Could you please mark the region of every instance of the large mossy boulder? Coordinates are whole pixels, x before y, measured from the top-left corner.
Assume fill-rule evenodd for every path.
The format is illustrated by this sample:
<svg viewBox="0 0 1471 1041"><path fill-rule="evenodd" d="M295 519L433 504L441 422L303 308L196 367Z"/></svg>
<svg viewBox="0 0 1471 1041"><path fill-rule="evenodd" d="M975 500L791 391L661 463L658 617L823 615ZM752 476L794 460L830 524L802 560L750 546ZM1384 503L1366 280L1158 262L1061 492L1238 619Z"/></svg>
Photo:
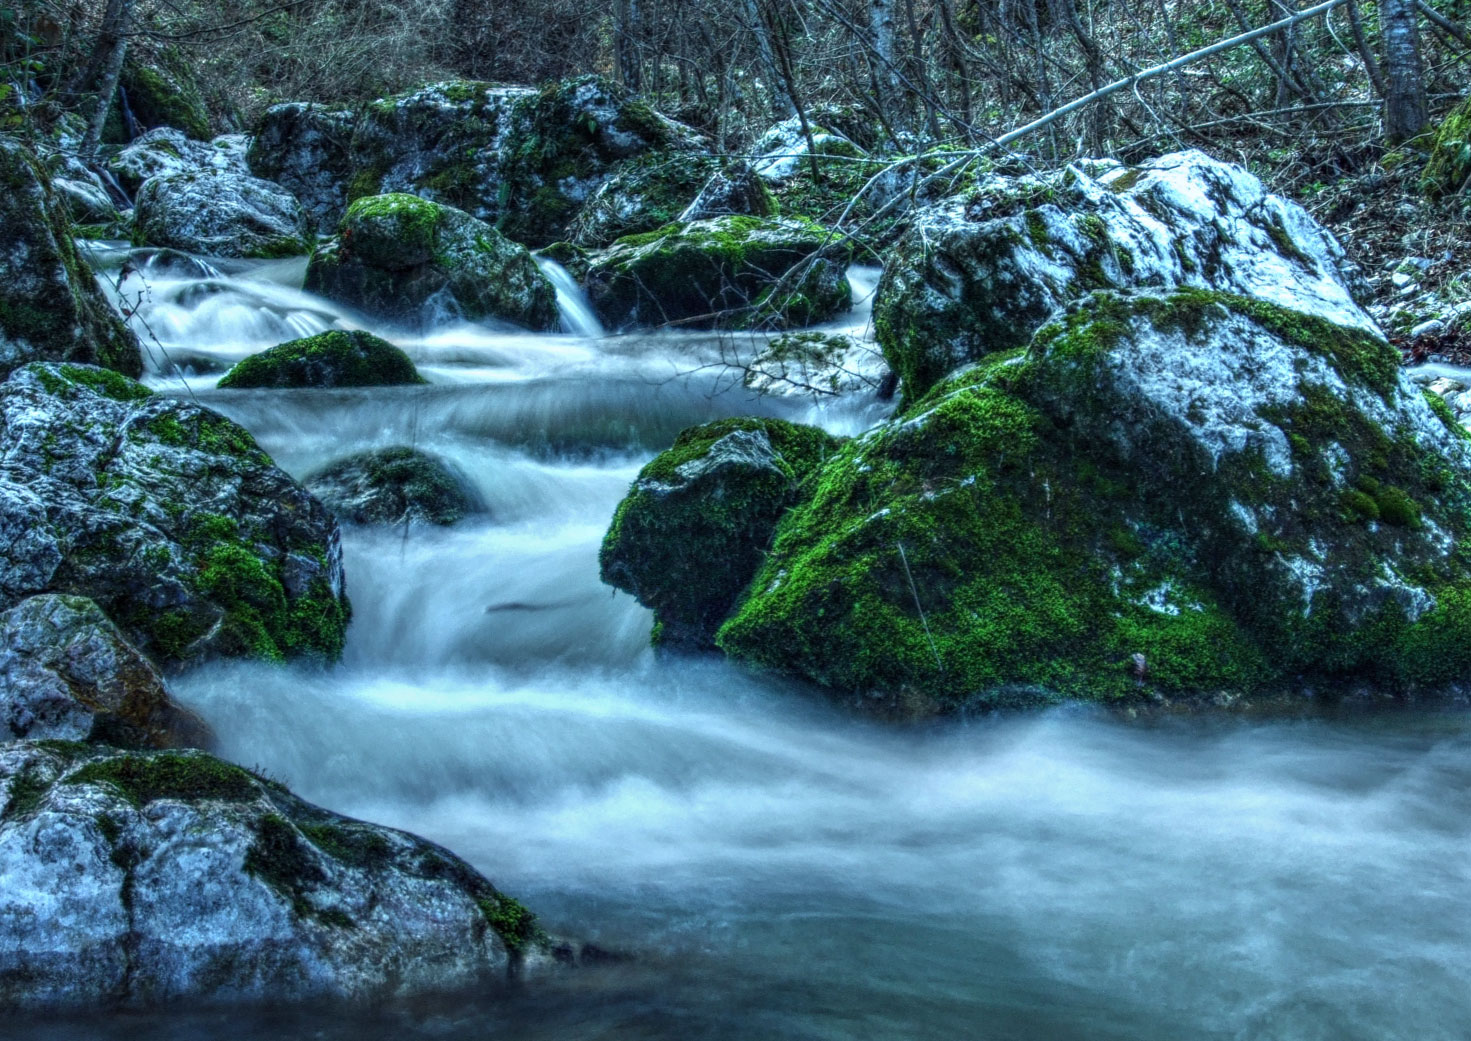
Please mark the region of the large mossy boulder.
<svg viewBox="0 0 1471 1041"><path fill-rule="evenodd" d="M16 142L0 139L0 292L0 377L26 362L42 360L71 361L105 366L132 376L141 375L142 359L138 340L112 309L89 267L75 249L65 205L52 190L50 180L33 155Z"/></svg>
<svg viewBox="0 0 1471 1041"><path fill-rule="evenodd" d="M322 388L407 385L426 383L407 354L389 342L364 331L331 330L320 334L287 342L246 358L234 366L218 383L219 388L234 389L277 388Z"/></svg>
<svg viewBox="0 0 1471 1041"><path fill-rule="evenodd" d="M0 1008L31 1010L150 1006L168 1002L273 1004L310 999L373 1002L457 989L504 986L519 964L545 961L548 944L530 912L449 851L412 835L335 815L294 797L281 785L200 752L129 753L50 742L0 747Z"/></svg>
<svg viewBox="0 0 1471 1041"><path fill-rule="evenodd" d="M480 507L462 479L447 464L429 454L404 445L362 452L337 461L306 478L305 484L341 521L362 524L426 523L443 526L452 525Z"/></svg>
<svg viewBox="0 0 1471 1041"><path fill-rule="evenodd" d="M220 171L190 172L151 177L138 190L134 218L137 237L147 244L218 257L245 258L275 258L306 255L312 251L311 233L303 208L292 194L271 182L236 172Z"/></svg>
<svg viewBox="0 0 1471 1041"><path fill-rule="evenodd" d="M154 396L144 386L104 369L74 365L32 364L14 372L0 387L0 610L38 593L55 592L87 597L99 605L132 643L165 667L210 656L335 659L341 652L349 610L344 593L338 526L321 504L270 461L245 429L198 404Z"/></svg>
<svg viewBox="0 0 1471 1041"><path fill-rule="evenodd" d="M706 151L707 143L693 130L659 115L625 88L593 76L551 82L539 90L466 81L439 83L371 104L357 122L351 147L354 172L347 185L350 198L405 191L451 205L491 223L511 239L537 248L563 238L581 206L625 161L639 157Z"/></svg>
<svg viewBox="0 0 1471 1041"><path fill-rule="evenodd" d="M83 597L43 594L27 598L0 616L0 739L95 741L130 748L205 747L211 742L210 732L200 719L173 703L155 666L127 640L96 604Z"/></svg>
<svg viewBox="0 0 1471 1041"><path fill-rule="evenodd" d="M463 211L402 193L360 199L348 209L336 237L315 250L308 267L304 288L373 316L409 326L453 316L473 321L497 318L536 331L556 329L559 322L555 289L527 250Z"/></svg>
<svg viewBox="0 0 1471 1041"><path fill-rule="evenodd" d="M913 401L951 371L988 353L1018 349L1062 306L1098 289L1195 287L1256 297L1355 328L1375 328L1357 304L1359 277L1338 243L1299 206L1269 193L1248 171L1193 151L1170 155L1134 168L1111 162L1076 164L1055 177L993 178L974 191L921 211L886 263L875 300L874 325L889 362L902 379L906 401Z"/></svg>
<svg viewBox="0 0 1471 1041"><path fill-rule="evenodd" d="M583 204L567 231L568 241L583 248L597 249L625 236L653 231L679 219L722 164L715 157L697 153L659 152L625 161Z"/></svg>
<svg viewBox="0 0 1471 1041"><path fill-rule="evenodd" d="M851 289L845 276L850 254L846 246L820 226L804 220L725 217L668 226L647 234L624 237L594 257L585 277L589 298L600 320L611 328L651 327L674 324L696 327L789 328L813 324L831 318L851 306Z"/></svg>
<svg viewBox="0 0 1471 1041"><path fill-rule="evenodd" d="M1186 290L1156 297L1096 293L1037 333L1027 351L996 355L942 383L897 418L850 442L815 476L813 494L784 517L747 595L716 639L735 658L812 680L843 696L919 713L1072 697L1103 700L1363 689L1408 693L1456 689L1471 678L1471 561L1462 547L1471 530L1471 445L1399 374L1397 353L1378 336L1241 296Z"/></svg>
<svg viewBox="0 0 1471 1041"><path fill-rule="evenodd" d="M203 94L188 57L176 48L164 48L148 54L137 47L130 47L122 70L120 84L132 116L142 129L175 128L194 140L207 141L212 135L210 115Z"/></svg>
<svg viewBox="0 0 1471 1041"><path fill-rule="evenodd" d="M278 183L300 200L315 233L330 234L346 212L348 183L352 176L351 140L354 128L354 113L307 103L287 103L270 107L260 121L246 156L251 174Z"/></svg>
<svg viewBox="0 0 1471 1041"><path fill-rule="evenodd" d="M774 419L737 419L719 421L683 431L670 449L645 466L617 511L599 554L602 581L630 593L655 612L654 642L666 645L711 648L716 632L756 570L783 513L810 494L809 479L836 450L839 442L823 431Z"/></svg>

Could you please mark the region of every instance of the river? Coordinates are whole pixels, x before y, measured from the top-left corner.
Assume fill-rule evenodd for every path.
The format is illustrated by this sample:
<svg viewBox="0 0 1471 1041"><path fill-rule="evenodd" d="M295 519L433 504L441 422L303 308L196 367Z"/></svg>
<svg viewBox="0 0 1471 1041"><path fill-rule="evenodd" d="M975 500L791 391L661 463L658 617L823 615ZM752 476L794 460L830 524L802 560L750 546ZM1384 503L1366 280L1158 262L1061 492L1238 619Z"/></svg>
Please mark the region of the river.
<svg viewBox="0 0 1471 1041"><path fill-rule="evenodd" d="M183 1010L25 1024L26 1038L265 1038L772 1039L1425 1041L1466 1037L1471 1012L1471 724L1460 709L1370 708L1135 721L1084 707L899 728L852 717L806 690L708 658L658 658L648 649L649 612L598 583L596 553L610 515L639 468L688 424L756 411L855 433L883 416L885 406L865 398L832 405L752 396L722 363L755 344L704 333L600 337L563 287L570 334L537 336L465 326L396 341L414 357L431 386L343 391L216 391L222 366L287 337L358 320L299 292L299 260L216 270L176 267L152 271L137 313L157 337L147 381L162 392L190 395L244 424L284 469L299 477L356 449L409 442L445 458L472 484L488 511L448 529L344 529L345 566L354 615L342 664L330 669L219 664L177 679L175 694L217 728L225 757L261 770L330 809L413 831L449 846L539 913L547 928L637 957L534 981L509 997L446 996L367 1009ZM872 290L873 272L854 272L860 294Z"/></svg>

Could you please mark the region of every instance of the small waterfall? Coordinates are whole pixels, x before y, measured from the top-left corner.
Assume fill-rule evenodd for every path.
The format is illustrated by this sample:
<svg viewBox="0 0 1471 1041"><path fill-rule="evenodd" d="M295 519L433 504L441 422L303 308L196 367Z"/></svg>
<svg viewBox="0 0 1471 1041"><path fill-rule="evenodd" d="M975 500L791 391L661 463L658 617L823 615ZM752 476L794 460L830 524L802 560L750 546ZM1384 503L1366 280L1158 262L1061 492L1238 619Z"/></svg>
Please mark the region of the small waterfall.
<svg viewBox="0 0 1471 1041"><path fill-rule="evenodd" d="M537 258L538 265L555 288L562 329L565 333L590 337L602 337L605 331L592 309L586 295L571 274L561 264L546 258Z"/></svg>

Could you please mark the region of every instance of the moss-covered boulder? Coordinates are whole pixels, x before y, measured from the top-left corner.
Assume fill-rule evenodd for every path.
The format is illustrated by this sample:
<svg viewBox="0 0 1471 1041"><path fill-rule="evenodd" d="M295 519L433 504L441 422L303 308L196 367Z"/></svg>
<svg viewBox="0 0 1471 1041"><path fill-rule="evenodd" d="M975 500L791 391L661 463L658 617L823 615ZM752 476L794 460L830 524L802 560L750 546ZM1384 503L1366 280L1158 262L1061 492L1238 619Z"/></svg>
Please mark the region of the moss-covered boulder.
<svg viewBox="0 0 1471 1041"><path fill-rule="evenodd" d="M334 659L341 652L349 610L344 594L338 528L325 509L266 456L242 427L197 404L154 396L142 385L99 367L35 363L16 371L0 387L0 610L40 592L60 592L94 600L136 646L165 667L212 656Z"/></svg>
<svg viewBox="0 0 1471 1041"><path fill-rule="evenodd" d="M452 853L413 835L336 815L300 800L279 784L203 753L119 751L50 742L11 744L0 751L0 1007L26 1009L146 1007L170 1002L278 1004L314 998L369 1004L429 993L503 986L524 964L550 964L550 943L529 911Z"/></svg>
<svg viewBox="0 0 1471 1041"><path fill-rule="evenodd" d="M132 646L95 603L85 598L41 593L0 614L0 739L92 741L133 748L203 747L213 742L209 729L194 715L171 701L157 668Z"/></svg>
<svg viewBox="0 0 1471 1041"><path fill-rule="evenodd" d="M683 431L670 448L645 467L617 511L599 553L602 581L630 593L655 612L655 643L707 648L758 567L782 513L810 495L809 479L840 443L821 430L772 419L722 420Z"/></svg>
<svg viewBox="0 0 1471 1041"><path fill-rule="evenodd" d="M220 257L271 258L307 255L312 249L311 233L302 206L292 194L271 182L235 172L219 171L197 172L192 171L152 177L138 190L134 218L137 238L150 245Z"/></svg>
<svg viewBox="0 0 1471 1041"><path fill-rule="evenodd" d="M138 47L130 47L123 67L120 83L132 115L142 129L175 128L194 140L207 141L212 135L210 115L201 89L188 58L176 48L162 48L149 53Z"/></svg>
<svg viewBox="0 0 1471 1041"><path fill-rule="evenodd" d="M341 521L362 524L424 523L449 526L479 510L479 504L464 480L442 461L409 446L395 446L361 453L337 461L305 479L305 484Z"/></svg>
<svg viewBox="0 0 1471 1041"><path fill-rule="evenodd" d="M312 336L287 342L244 359L222 377L217 386L228 389L387 386L426 383L407 354L389 342L364 331L332 330Z"/></svg>
<svg viewBox="0 0 1471 1041"><path fill-rule="evenodd" d="M1196 287L1253 296L1355 328L1373 330L1373 323L1357 304L1360 278L1338 243L1299 206L1272 194L1248 171L1193 151L1170 155L1131 169L1112 162L1076 164L1055 177L992 178L978 190L921 211L886 262L875 300L874 325L889 362L902 379L906 401L913 401L953 370L988 353L1019 348L1062 306L1096 289Z"/></svg>
<svg viewBox="0 0 1471 1041"><path fill-rule="evenodd" d="M263 115L247 152L248 169L255 176L278 183L300 201L315 232L330 235L346 212L348 185L353 173L351 144L355 121L353 112L298 102L273 106Z"/></svg>
<svg viewBox="0 0 1471 1041"><path fill-rule="evenodd" d="M349 207L337 237L319 247L310 259L305 288L376 317L408 325L452 317L474 320L498 319L537 331L555 329L558 323L555 289L527 250L465 212L410 195L394 194L360 199Z"/></svg>
<svg viewBox="0 0 1471 1041"><path fill-rule="evenodd" d="M679 219L721 164L715 157L697 153L657 152L625 161L583 204L567 231L569 241L584 248L594 249L606 246L621 237L653 231Z"/></svg>
<svg viewBox="0 0 1471 1041"><path fill-rule="evenodd" d="M65 204L53 193L49 178L27 149L12 141L0 139L0 266L0 376L25 363L38 360L66 360L103 365L133 376L141 375L142 361L138 340L111 308L94 276L74 247Z"/></svg>
<svg viewBox="0 0 1471 1041"><path fill-rule="evenodd" d="M1399 375L1396 352L1375 335L1244 297L1186 289L1163 297L1098 293L1039 332L1026 351L997 355L942 383L904 414L845 445L815 477L811 497L782 518L770 553L716 642L732 657L813 680L840 695L918 713L1074 697L1103 700L1363 689L1410 693L1458 687L1471 678L1471 495L1469 442Z"/></svg>
<svg viewBox="0 0 1471 1041"><path fill-rule="evenodd" d="M405 191L451 205L491 223L510 238L537 248L567 236L567 227L580 208L626 159L658 153L704 151L707 143L691 129L659 115L622 87L592 76L550 83L538 90L466 81L439 83L371 104L356 123L352 147L354 172L347 186L350 198Z"/></svg>
<svg viewBox="0 0 1471 1041"><path fill-rule="evenodd" d="M1462 191L1471 179L1471 97L1460 103L1445 116L1435 130L1430 149L1430 157L1422 176L1422 188L1432 199Z"/></svg>
<svg viewBox="0 0 1471 1041"><path fill-rule="evenodd" d="M600 319L611 328L649 327L676 324L698 327L790 328L813 324L830 318L851 306L851 290L846 278L849 250L819 226L803 220L726 217L669 226L652 233L622 238L595 257L585 277L590 300Z"/></svg>
<svg viewBox="0 0 1471 1041"><path fill-rule="evenodd" d="M772 191L748 162L734 162L712 174L678 217L682 221L694 221L726 216L775 217L781 212L780 205ZM808 216L799 211L795 215Z"/></svg>
<svg viewBox="0 0 1471 1041"><path fill-rule="evenodd" d="M126 191L135 194L149 178L184 173L230 173L248 175L246 163L247 139L242 135L225 135L206 142L195 141L176 129L164 127L151 130L138 137L107 161L108 169Z"/></svg>

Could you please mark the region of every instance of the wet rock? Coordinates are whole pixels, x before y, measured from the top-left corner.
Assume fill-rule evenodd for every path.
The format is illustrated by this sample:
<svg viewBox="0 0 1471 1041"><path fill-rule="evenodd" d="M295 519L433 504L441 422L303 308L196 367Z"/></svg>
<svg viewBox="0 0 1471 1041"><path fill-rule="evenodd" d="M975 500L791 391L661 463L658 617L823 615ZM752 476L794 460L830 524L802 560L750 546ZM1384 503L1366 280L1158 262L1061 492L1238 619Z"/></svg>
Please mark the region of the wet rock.
<svg viewBox="0 0 1471 1041"><path fill-rule="evenodd" d="M397 446L360 453L335 462L305 480L306 487L341 521L360 524L398 524L410 522L450 526L480 508L475 498L466 488L465 482L441 460L408 446Z"/></svg>
<svg viewBox="0 0 1471 1041"><path fill-rule="evenodd" d="M333 659L340 653L349 609L343 591L339 530L326 510L267 457L243 428L198 404L156 397L140 384L101 368L36 363L15 371L0 387L0 609L39 593L56 592L88 597L102 608L130 642L163 666L214 656Z"/></svg>
<svg viewBox="0 0 1471 1041"><path fill-rule="evenodd" d="M199 83L192 70L190 61L176 48L171 47L147 54L138 46L129 49L122 73L120 84L133 117L143 129L174 128L196 141L208 141L211 136L211 119Z"/></svg>
<svg viewBox="0 0 1471 1041"><path fill-rule="evenodd" d="M120 223L122 218L108 193L99 185L89 180L56 177L52 179L51 186L58 198L63 201L73 223L91 225L115 225Z"/></svg>
<svg viewBox="0 0 1471 1041"><path fill-rule="evenodd" d="M714 157L694 153L660 152L624 162L588 199L578 212L567 232L570 242L585 248L602 248L623 236L653 231L681 217L719 163Z"/></svg>
<svg viewBox="0 0 1471 1041"><path fill-rule="evenodd" d="M245 161L247 141L244 135L226 135L207 142L194 141L178 130L165 127L151 130L135 139L108 162L108 169L128 193L136 193L145 181L153 177L184 173L214 172L248 174Z"/></svg>
<svg viewBox="0 0 1471 1041"><path fill-rule="evenodd" d="M851 306L851 290L846 278L849 251L823 228L804 220L727 217L670 226L648 234L623 238L594 258L585 277L589 298L600 319L612 329L681 324L697 327L792 328L827 320Z"/></svg>
<svg viewBox="0 0 1471 1041"><path fill-rule="evenodd" d="M1024 355L997 355L944 381L895 419L848 443L811 479L817 490L780 520L770 551L717 641L726 653L904 713L1071 697L1109 700L1369 686L1398 694L1458 689L1471 671L1471 568L1455 547L1467 535L1471 441L1400 372L1397 352L1377 335L1240 295L1184 290L1165 295L1094 293L1038 332Z"/></svg>
<svg viewBox="0 0 1471 1041"><path fill-rule="evenodd" d="M870 392L887 398L895 389L892 375L877 344L851 335L803 331L778 336L749 362L743 377L744 386L759 393L789 396L829 396Z"/></svg>
<svg viewBox="0 0 1471 1041"><path fill-rule="evenodd" d="M134 376L141 374L142 362L138 340L116 315L73 242L65 205L53 191L47 176L30 153L14 141L0 140L0 249L0 376L27 362L44 359L69 360L103 365Z"/></svg>
<svg viewBox="0 0 1471 1041"><path fill-rule="evenodd" d="M735 163L713 174L678 218L682 223L726 216L746 216L766 217L777 216L779 204L763 180L748 163Z"/></svg>
<svg viewBox="0 0 1471 1041"><path fill-rule="evenodd" d="M546 942L531 913L450 852L411 835L339 816L297 799L282 786L200 752L129 753L24 743L0 748L0 942L0 1007L15 1009L134 1007L179 1001L277 1003L317 998L378 1001L449 989L503 985L518 962L547 960Z"/></svg>
<svg viewBox="0 0 1471 1041"><path fill-rule="evenodd" d="M823 431L778 420L738 419L721 421L685 430L670 448L643 469L617 511L599 554L602 581L630 593L655 612L654 643L694 647L712 647L714 634L757 569L781 514L811 493L807 481L840 443Z"/></svg>
<svg viewBox="0 0 1471 1041"><path fill-rule="evenodd" d="M330 109L323 106L297 102L272 106L264 115L246 155L251 174L278 183L299 199L315 232L330 235L346 212L348 184L352 176L351 144L355 120L352 111Z"/></svg>
<svg viewBox="0 0 1471 1041"><path fill-rule="evenodd" d="M556 329L558 321L555 291L528 251L464 212L409 195L394 194L357 200L349 209L337 237L316 249L306 273L306 289L375 316L408 325L454 317L470 320L499 319L534 330Z"/></svg>
<svg viewBox="0 0 1471 1041"><path fill-rule="evenodd" d="M215 171L176 173L151 177L141 186L136 198L135 221L139 236L149 244L218 257L271 258L305 255L311 251L310 233L302 206L293 195L275 184L237 172Z"/></svg>
<svg viewBox="0 0 1471 1041"><path fill-rule="evenodd" d="M288 342L246 358L231 369L218 383L219 388L321 388L421 384L427 382L418 373L412 361L401 349L367 332L333 330L321 334Z"/></svg>
<svg viewBox="0 0 1471 1041"><path fill-rule="evenodd" d="M213 741L207 727L196 716L171 702L159 673L90 599L45 593L27 598L0 616L0 737L35 740L96 741L127 748L205 747Z"/></svg>
<svg viewBox="0 0 1471 1041"><path fill-rule="evenodd" d="M1438 319L1430 319L1414 326L1409 333L1410 339L1414 340L1422 337L1439 336L1445 332L1446 327L1444 322Z"/></svg>
<svg viewBox="0 0 1471 1041"><path fill-rule="evenodd" d="M891 365L903 380L907 400L913 400L949 372L988 353L1017 349L1063 305L1095 289L1190 286L1248 295L1359 329L1376 328L1356 302L1363 282L1337 242L1299 206L1268 193L1258 179L1240 167L1212 160L1198 152L1183 152L1130 169L1109 161L1075 165L1056 179L997 178L973 192L920 212L885 266L875 301L874 325Z"/></svg>

